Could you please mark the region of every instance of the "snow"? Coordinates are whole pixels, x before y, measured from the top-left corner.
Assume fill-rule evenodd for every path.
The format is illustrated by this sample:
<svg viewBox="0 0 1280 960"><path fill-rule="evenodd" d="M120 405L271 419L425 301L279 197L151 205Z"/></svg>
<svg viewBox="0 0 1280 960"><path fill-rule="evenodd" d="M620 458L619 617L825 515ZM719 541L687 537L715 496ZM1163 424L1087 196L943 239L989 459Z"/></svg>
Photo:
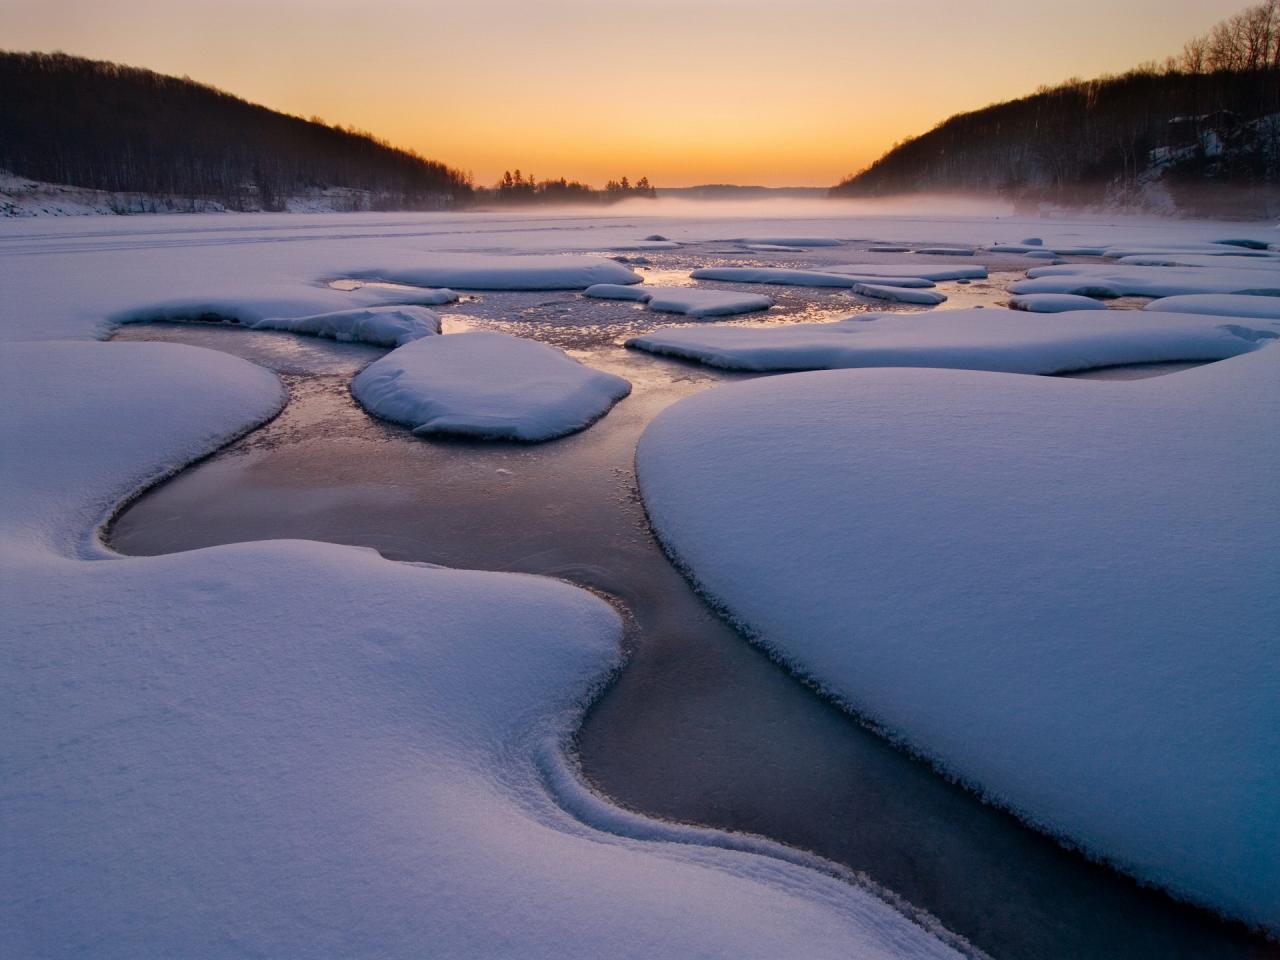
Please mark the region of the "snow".
<svg viewBox="0 0 1280 960"><path fill-rule="evenodd" d="M1206 294L1167 297L1154 300L1145 305L1144 309L1156 311L1215 315L1232 317L1280 319L1280 298L1274 297L1225 294Z"/></svg>
<svg viewBox="0 0 1280 960"><path fill-rule="evenodd" d="M1068 294L1026 294L1011 297L1008 305L1012 309L1040 313L1056 313L1081 310L1106 310L1106 306L1097 300L1087 297Z"/></svg>
<svg viewBox="0 0 1280 960"><path fill-rule="evenodd" d="M1081 311L1055 314L1052 318L1020 311L977 308L910 313L865 314L833 323L807 323L767 327L713 326L668 328L627 340L628 346L649 352L695 360L717 367L752 371L829 369L851 367L937 367L1034 374L1046 374L1125 364L1224 359L1252 351L1268 339L1280 337L1280 322L1223 324L1221 318L1136 311Z"/></svg>
<svg viewBox="0 0 1280 960"><path fill-rule="evenodd" d="M621 623L607 603L553 580L388 562L369 550L298 541L237 544L150 558L123 558L104 549L93 533L117 502L277 411L285 396L277 380L259 367L212 351L169 344L11 343L0 356L0 441L8 452L0 509L0 585L7 627L0 636L0 760L6 772L0 799L0 918L8 954L26 957L464 956L581 957L721 956L944 957L956 954L855 883L814 869L814 859L757 840L650 822L607 806L583 788L562 750L586 703L620 662Z"/></svg>
<svg viewBox="0 0 1280 960"><path fill-rule="evenodd" d="M764 237L749 237L737 238L744 244L778 247L788 247L811 248L841 246L844 241L835 238L818 236L766 236Z"/></svg>
<svg viewBox="0 0 1280 960"><path fill-rule="evenodd" d="M779 268L715 267L696 269L690 273L691 278L736 282L823 287L850 288L861 282L868 282L910 287L930 287L934 285L931 281L916 277L877 276L872 274L857 276L831 271L819 271Z"/></svg>
<svg viewBox="0 0 1280 960"><path fill-rule="evenodd" d="M414 340L440 333L440 317L422 306L383 306L346 310L293 318L266 318L251 324L252 329L272 329L325 337L341 341L356 341L385 346L399 346Z"/></svg>
<svg viewBox="0 0 1280 960"><path fill-rule="evenodd" d="M1123 296L1163 297L1188 294L1229 293L1280 296L1280 271L1231 268L1191 267L1117 266L1106 264L1067 264L1034 268L1028 272L1029 279L1010 284L1009 291L1016 294L1059 293L1111 298Z"/></svg>
<svg viewBox="0 0 1280 960"><path fill-rule="evenodd" d="M351 291L359 291L366 297L375 298L378 303L387 305L394 304L423 305L427 306L442 305L458 301L460 295L447 288L437 288L419 287L397 284L351 280L338 280L330 283L330 288Z"/></svg>
<svg viewBox="0 0 1280 960"><path fill-rule="evenodd" d="M648 309L657 312L681 313L694 317L709 317L739 314L769 309L774 304L771 298L762 295L692 287L625 286L612 284L596 284L582 292L585 296L604 299L628 300L647 303Z"/></svg>
<svg viewBox="0 0 1280 960"><path fill-rule="evenodd" d="M250 297L232 298L183 298L119 312L108 318L109 325L155 322L228 323L261 330L280 330L346 341L359 341L377 345L396 346L440 331L440 319L435 313L421 306L380 306L311 313L317 301L312 299L275 300ZM331 303L333 299L316 294L320 302ZM363 288L371 293L377 288Z"/></svg>
<svg viewBox="0 0 1280 960"><path fill-rule="evenodd" d="M988 275L987 267L978 265L948 266L929 266L917 264L891 264L860 263L836 265L828 268L831 272L881 278L914 278L932 281L943 281L961 279L985 279Z"/></svg>
<svg viewBox="0 0 1280 960"><path fill-rule="evenodd" d="M975 251L969 248L949 247L936 247L923 247L914 249L914 253L924 255L968 256L973 256Z"/></svg>
<svg viewBox="0 0 1280 960"><path fill-rule="evenodd" d="M1237 256L1169 253L1171 254L1149 254L1129 255L1118 258L1117 263L1141 266L1183 266L1206 267L1217 269L1225 268L1267 270L1280 275L1280 257L1249 254Z"/></svg>
<svg viewBox="0 0 1280 960"><path fill-rule="evenodd" d="M947 301L946 295L934 290L926 290L887 286L879 284L859 283L852 288L851 292L858 295L875 299L933 306Z"/></svg>
<svg viewBox="0 0 1280 960"><path fill-rule="evenodd" d="M651 288L651 295L648 301L648 308L653 311L681 313L694 317L706 317L738 314L769 309L774 303L769 297L757 294L688 287Z"/></svg>
<svg viewBox="0 0 1280 960"><path fill-rule="evenodd" d="M638 285L625 285L609 283L593 284L582 292L584 296L595 298L647 302L651 295L650 290Z"/></svg>
<svg viewBox="0 0 1280 960"><path fill-rule="evenodd" d="M1106 383L936 370L834 371L759 379L700 393L667 409L645 430L636 455L640 485L650 519L673 559L756 641L893 737L1016 814L1141 879L1230 916L1280 933L1280 708L1276 626L1280 623L1280 502L1273 493L1280 460L1280 347L1267 346L1237 358L1160 378ZM1068 314L1031 323L1066 324Z"/></svg>
<svg viewBox="0 0 1280 960"><path fill-rule="evenodd" d="M618 262L608 258L571 255L507 255L454 253L450 254L431 254L424 265L407 267L365 268L348 271L347 275L357 279L383 280L427 287L448 287L469 290L545 290L584 289L596 283L628 284L641 282L641 277Z"/></svg>
<svg viewBox="0 0 1280 960"><path fill-rule="evenodd" d="M367 410L381 418L404 424L419 435L454 434L535 442L549 440L586 428L631 391L628 380L586 367L551 345L495 332L470 332L431 338L411 343L370 364L352 382L352 393Z"/></svg>

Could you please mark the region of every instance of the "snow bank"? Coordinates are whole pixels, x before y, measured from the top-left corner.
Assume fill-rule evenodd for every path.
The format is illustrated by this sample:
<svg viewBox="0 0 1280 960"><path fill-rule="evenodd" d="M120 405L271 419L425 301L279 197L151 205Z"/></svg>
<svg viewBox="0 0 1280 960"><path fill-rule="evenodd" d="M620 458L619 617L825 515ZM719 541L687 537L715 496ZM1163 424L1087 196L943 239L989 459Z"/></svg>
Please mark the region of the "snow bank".
<svg viewBox="0 0 1280 960"><path fill-rule="evenodd" d="M543 290L584 289L596 283L632 284L642 282L640 276L616 261L608 258L573 255L528 255L434 254L427 255L427 264L422 266L391 268L375 268L347 271L347 275L357 279L374 279L431 287L447 287L468 290Z"/></svg>
<svg viewBox="0 0 1280 960"><path fill-rule="evenodd" d="M631 391L627 380L584 366L550 345L494 332L470 332L420 340L400 348L367 366L352 382L352 393L367 410L379 417L407 425L418 435L460 434L492 439L511 439L534 442L548 440L586 428Z"/></svg>
<svg viewBox="0 0 1280 960"><path fill-rule="evenodd" d="M1274 297L1222 294L1208 294L1167 297L1154 300L1145 305L1146 310L1180 313L1206 314L1210 315L1280 320L1280 298Z"/></svg>
<svg viewBox="0 0 1280 960"><path fill-rule="evenodd" d="M924 290L865 283L858 283L850 291L857 295L875 299L933 306L947 301L946 295L934 290Z"/></svg>
<svg viewBox="0 0 1280 960"><path fill-rule="evenodd" d="M6 775L0 799L0 927L12 956L530 957L537 958L690 956L945 957L954 953L861 888L807 867L732 849L763 842L653 823L606 807L576 781L561 749L589 696L619 663L620 623L612 609L587 593L551 580L387 562L372 551L295 540L240 544L150 558L121 558L94 545L89 533L120 499L278 409L284 395L273 377L251 364L209 351L158 344L17 343L0 354L0 441L8 451L0 509L0 667L0 760ZM608 820L614 835L588 825Z"/></svg>
<svg viewBox="0 0 1280 960"><path fill-rule="evenodd" d="M1280 621L1280 501L1273 495L1280 459L1280 347L1269 346L1235 359L1164 377L1120 384L933 370L836 371L761 379L707 391L669 407L647 428L636 453L640 487L654 527L677 562L759 642L885 730L1000 804L1139 878L1239 919L1280 932L1280 707L1276 628Z"/></svg>
<svg viewBox="0 0 1280 960"><path fill-rule="evenodd" d="M1011 296L1009 303L1011 309L1040 313L1056 313L1081 310L1106 310L1106 306L1097 300L1087 297L1068 294L1027 294Z"/></svg>
<svg viewBox="0 0 1280 960"><path fill-rule="evenodd" d="M1165 297L1178 295L1212 293L1230 293L1280 296L1280 270L1272 271L1251 269L1194 267L1117 266L1106 264L1066 264L1033 268L1028 273L1029 279L1016 282L1008 290L1015 294L1061 293L1110 298L1125 296Z"/></svg>
<svg viewBox="0 0 1280 960"><path fill-rule="evenodd" d="M829 369L851 367L937 367L1034 374L1046 374L1124 364L1223 359L1251 351L1270 338L1280 337L1280 323L1261 321L1225 325L1220 318L1136 311L1061 312L1052 318L999 309L966 309L911 313L868 314L836 322L766 327L715 326L667 328L626 341L629 347L726 368L757 371Z"/></svg>

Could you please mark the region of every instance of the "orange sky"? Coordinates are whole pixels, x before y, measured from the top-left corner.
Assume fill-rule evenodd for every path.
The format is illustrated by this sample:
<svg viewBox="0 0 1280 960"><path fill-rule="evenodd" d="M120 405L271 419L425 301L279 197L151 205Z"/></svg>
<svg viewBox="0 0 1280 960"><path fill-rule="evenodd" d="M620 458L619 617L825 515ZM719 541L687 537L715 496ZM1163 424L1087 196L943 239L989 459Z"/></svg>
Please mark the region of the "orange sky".
<svg viewBox="0 0 1280 960"><path fill-rule="evenodd" d="M277 109L365 129L475 174L478 183L493 182L506 167L599 183L624 174L666 187L711 182L827 186L876 157L896 141L924 130L953 113L1031 92L1040 84L1118 70L1177 51L1185 40L1249 4L1234 0L1079 0L1068 2L917 0L464 0L109 0L0 0L0 42L6 49L66 51L192 77Z"/></svg>

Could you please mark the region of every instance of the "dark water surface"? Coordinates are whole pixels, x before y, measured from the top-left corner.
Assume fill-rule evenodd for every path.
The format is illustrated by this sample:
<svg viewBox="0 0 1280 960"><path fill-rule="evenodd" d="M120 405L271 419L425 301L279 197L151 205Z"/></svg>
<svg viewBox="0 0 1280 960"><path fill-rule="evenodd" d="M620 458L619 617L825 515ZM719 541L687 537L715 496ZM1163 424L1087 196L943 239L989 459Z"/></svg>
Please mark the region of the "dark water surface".
<svg viewBox="0 0 1280 960"><path fill-rule="evenodd" d="M658 817L763 835L816 853L864 872L997 958L1236 958L1277 956L1278 948L1238 927L1143 888L1031 831L890 745L799 683L717 618L670 565L651 536L635 486L632 455L641 430L658 411L684 396L743 376L624 351L614 336L563 336L587 362L630 378L635 392L586 432L543 445L419 439L364 415L347 392L351 374L382 351L280 334L211 327L156 325L123 329L117 339L161 339L212 346L279 370L293 392L290 404L277 420L140 497L112 525L107 539L122 554L153 555L246 540L306 538L373 547L389 558L561 577L613 596L632 617L630 664L589 713L577 740L583 772L596 789L626 807ZM538 308L573 315L576 297L541 295L515 315L530 324ZM1143 376L1169 372L1164 366L1139 371Z"/></svg>

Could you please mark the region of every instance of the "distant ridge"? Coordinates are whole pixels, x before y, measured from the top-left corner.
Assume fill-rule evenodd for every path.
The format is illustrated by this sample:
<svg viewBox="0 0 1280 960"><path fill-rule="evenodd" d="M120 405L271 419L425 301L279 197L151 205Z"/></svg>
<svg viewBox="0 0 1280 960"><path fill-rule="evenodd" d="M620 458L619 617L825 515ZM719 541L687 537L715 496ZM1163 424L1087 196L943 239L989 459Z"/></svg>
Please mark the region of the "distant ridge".
<svg viewBox="0 0 1280 960"><path fill-rule="evenodd" d="M929 131L896 146L864 170L847 178L831 190L832 197L859 197L954 191L993 193L1019 200L1123 204L1188 211L1264 216L1280 210L1280 0L1270 0L1218 25L1211 33L1188 43L1182 54L1159 67L1151 63L1124 74L1041 89L1033 95L953 116Z"/></svg>
<svg viewBox="0 0 1280 960"><path fill-rule="evenodd" d="M329 209L441 209L455 206L471 198L470 180L457 170L409 151L395 148L371 135L281 113L186 78L170 77L147 70L57 53L0 53L0 169L31 180L127 195L163 198L166 209L290 210L300 200L326 204Z"/></svg>

